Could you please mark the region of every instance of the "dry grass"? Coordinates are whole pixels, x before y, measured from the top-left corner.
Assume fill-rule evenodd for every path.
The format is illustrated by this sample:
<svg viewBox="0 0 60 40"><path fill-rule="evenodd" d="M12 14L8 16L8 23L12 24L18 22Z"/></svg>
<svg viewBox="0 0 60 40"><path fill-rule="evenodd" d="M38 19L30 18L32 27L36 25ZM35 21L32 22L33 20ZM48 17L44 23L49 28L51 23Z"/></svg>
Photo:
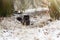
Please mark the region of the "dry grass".
<svg viewBox="0 0 60 40"><path fill-rule="evenodd" d="M4 16L2 17L10 16L11 15L13 10L12 11L13 7L13 2L12 1L14 0L0 0L0 17Z"/></svg>
<svg viewBox="0 0 60 40"><path fill-rule="evenodd" d="M59 3L55 0L50 0L50 4L51 3L49 7L50 11L50 15L52 19L56 20L57 18L59 20L60 15L59 4L58 6Z"/></svg>

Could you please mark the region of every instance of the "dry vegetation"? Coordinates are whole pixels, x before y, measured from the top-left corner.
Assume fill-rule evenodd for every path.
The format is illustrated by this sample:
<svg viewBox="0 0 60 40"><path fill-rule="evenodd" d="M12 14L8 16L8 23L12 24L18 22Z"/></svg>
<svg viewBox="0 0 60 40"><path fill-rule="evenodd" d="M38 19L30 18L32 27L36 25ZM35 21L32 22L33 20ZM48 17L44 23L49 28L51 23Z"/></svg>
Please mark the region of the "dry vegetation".
<svg viewBox="0 0 60 40"><path fill-rule="evenodd" d="M0 0L0 17L4 16L2 17L10 16L12 14L13 8L13 4L12 0Z"/></svg>
<svg viewBox="0 0 60 40"><path fill-rule="evenodd" d="M55 20L58 19L59 21L60 15L60 8L59 10L60 6L60 2L59 4L58 0L49 0L50 4L49 8L50 10L50 14L51 18Z"/></svg>

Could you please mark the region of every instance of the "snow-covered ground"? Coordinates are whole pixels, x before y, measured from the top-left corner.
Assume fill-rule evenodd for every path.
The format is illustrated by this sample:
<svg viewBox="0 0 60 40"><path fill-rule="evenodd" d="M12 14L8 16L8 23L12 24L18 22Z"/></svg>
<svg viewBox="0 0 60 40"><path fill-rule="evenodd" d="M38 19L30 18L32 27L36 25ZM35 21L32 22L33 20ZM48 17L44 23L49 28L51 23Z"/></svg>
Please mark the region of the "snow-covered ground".
<svg viewBox="0 0 60 40"><path fill-rule="evenodd" d="M51 22L50 23L45 25L42 27L37 26L36 28L36 26L32 27L31 28L32 25L27 26L23 25L18 21L16 19L12 19L15 17L11 18L5 18L0 24L0 40L60 40L60 20L58 20ZM38 19L39 19L39 18L38 17ZM47 22L47 21L46 20L46 22ZM37 24L36 23L36 25L37 25ZM38 25L39 25L39 24L38 23Z"/></svg>
<svg viewBox="0 0 60 40"><path fill-rule="evenodd" d="M37 15L34 16L30 18L31 23L33 23L33 25L25 26L27 25L22 25L20 22L16 20L15 16L4 18L4 21L3 19L1 23L0 21L0 40L60 40L60 20L56 20L51 22L47 20L51 18L49 16L44 14L44 15L37 16Z"/></svg>

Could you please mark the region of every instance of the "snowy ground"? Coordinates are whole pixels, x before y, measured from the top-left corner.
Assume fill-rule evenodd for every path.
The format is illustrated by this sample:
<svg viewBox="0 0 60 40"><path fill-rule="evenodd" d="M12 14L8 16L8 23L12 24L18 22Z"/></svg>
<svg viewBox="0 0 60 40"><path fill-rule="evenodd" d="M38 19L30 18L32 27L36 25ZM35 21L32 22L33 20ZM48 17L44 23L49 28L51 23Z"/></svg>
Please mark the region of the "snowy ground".
<svg viewBox="0 0 60 40"><path fill-rule="evenodd" d="M13 20L12 22L13 18L7 18L7 19L6 21L6 17L5 20L3 20L0 24L0 40L60 40L60 21L57 20L53 22L49 23L49 24L42 27L37 27L39 26L35 27L37 26L34 27L28 26L23 26L21 23L14 19L14 22Z"/></svg>
<svg viewBox="0 0 60 40"><path fill-rule="evenodd" d="M48 21L49 17L46 15L41 16L43 17L39 17L42 15L33 17L30 18L32 24L33 22L33 25L28 25L30 26L23 25L18 21L16 20L14 16L5 18L4 19L1 23L0 21L0 40L60 40L60 20L57 20L52 22Z"/></svg>

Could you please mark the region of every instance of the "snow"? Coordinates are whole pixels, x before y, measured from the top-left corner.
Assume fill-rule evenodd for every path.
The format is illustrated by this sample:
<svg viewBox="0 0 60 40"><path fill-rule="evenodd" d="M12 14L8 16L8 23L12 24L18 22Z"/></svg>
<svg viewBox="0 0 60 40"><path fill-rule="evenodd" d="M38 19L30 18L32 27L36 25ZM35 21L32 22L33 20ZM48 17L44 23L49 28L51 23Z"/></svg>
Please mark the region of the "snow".
<svg viewBox="0 0 60 40"><path fill-rule="evenodd" d="M28 9L26 10L24 11L26 12L35 12L35 9Z"/></svg>
<svg viewBox="0 0 60 40"><path fill-rule="evenodd" d="M24 14L28 13L26 14L31 14L32 12L32 14L36 12L48 11L49 11L49 8L44 7L40 7L38 8L30 9L26 9L24 12Z"/></svg>
<svg viewBox="0 0 60 40"><path fill-rule="evenodd" d="M33 25L29 25L29 26L23 25L20 22L16 20L14 16L11 17L4 18L4 20L2 20L2 22L0 22L0 40L60 40L60 20L55 20L55 21L49 22L47 20L51 18L46 15L42 15L42 17L39 16L36 16L36 18L32 17L30 19L32 23L35 23ZM46 23L48 23L47 25ZM42 26L39 25L42 25ZM43 27L42 27L43 26Z"/></svg>
<svg viewBox="0 0 60 40"><path fill-rule="evenodd" d="M48 12L49 9L45 7L46 8L43 7L39 7L41 8L37 8L36 11L46 11L47 10Z"/></svg>
<svg viewBox="0 0 60 40"><path fill-rule="evenodd" d="M12 19L10 19L8 18L9 20L6 21L6 18L5 21L2 22L2 24L8 27L8 29L5 29L3 28L0 30L0 40L60 40L60 20L57 20L49 23L48 25L45 25L44 27L41 28L40 27L33 27L33 28L30 28L30 26L23 26L21 24L18 23L18 21L16 20L15 21L11 21ZM6 24L3 24L3 22ZM16 24L15 22L17 22ZM6 21L6 23L5 22ZM18 27L18 26L20 26ZM9 21L10 20L10 21ZM9 25L9 26L8 26ZM9 27L10 27L10 28ZM12 27L12 28L11 28ZM19 28L20 27L20 28Z"/></svg>
<svg viewBox="0 0 60 40"><path fill-rule="evenodd" d="M27 12L32 12L39 11L43 11L50 10L48 8L44 7L38 7L40 8L28 9L24 11Z"/></svg>

